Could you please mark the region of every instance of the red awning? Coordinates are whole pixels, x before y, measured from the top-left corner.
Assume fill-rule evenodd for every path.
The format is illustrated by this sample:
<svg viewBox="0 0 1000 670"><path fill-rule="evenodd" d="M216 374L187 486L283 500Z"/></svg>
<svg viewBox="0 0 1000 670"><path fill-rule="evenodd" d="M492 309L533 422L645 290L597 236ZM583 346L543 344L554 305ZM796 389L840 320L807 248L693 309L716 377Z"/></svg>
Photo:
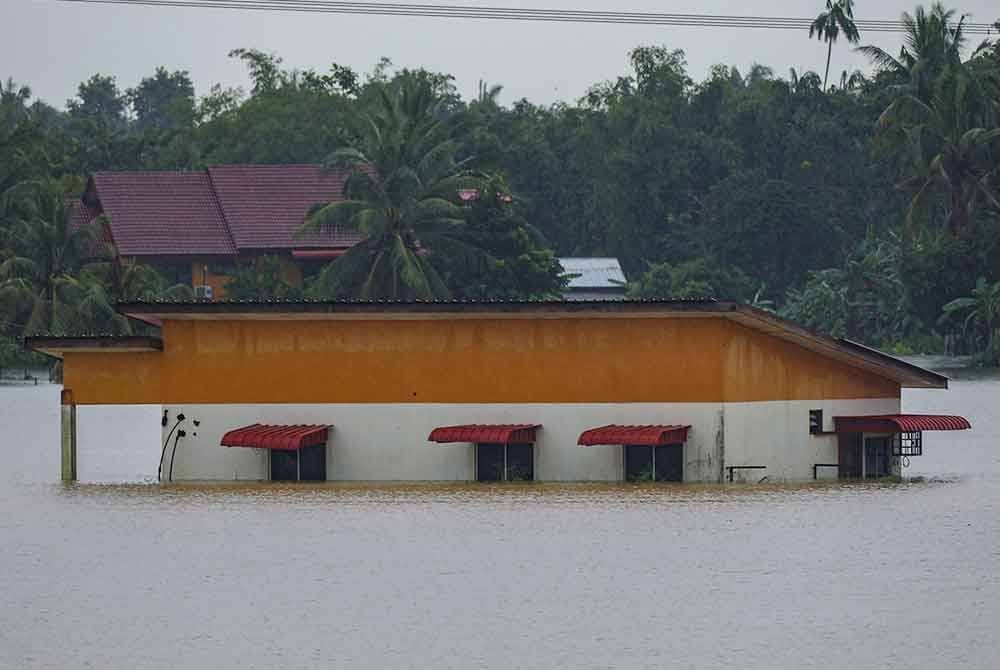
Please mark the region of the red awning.
<svg viewBox="0 0 1000 670"><path fill-rule="evenodd" d="M536 430L542 426L538 424L516 424L482 425L475 424L435 428L428 437L428 441L442 443L479 443L502 444L533 444L536 440Z"/></svg>
<svg viewBox="0 0 1000 670"><path fill-rule="evenodd" d="M959 416L937 415L900 415L886 415L843 417L834 417L836 432L841 433L906 433L926 431L961 430L966 430L971 428L969 421Z"/></svg>
<svg viewBox="0 0 1000 670"><path fill-rule="evenodd" d="M639 426L609 425L585 431L579 436L578 444L583 446L606 445L642 445L657 446L682 443L686 442L690 426L674 425L653 425Z"/></svg>
<svg viewBox="0 0 1000 670"><path fill-rule="evenodd" d="M322 425L278 425L255 424L227 432L221 440L221 445L228 447L242 447L292 451L311 446L325 444L328 438L328 426Z"/></svg>

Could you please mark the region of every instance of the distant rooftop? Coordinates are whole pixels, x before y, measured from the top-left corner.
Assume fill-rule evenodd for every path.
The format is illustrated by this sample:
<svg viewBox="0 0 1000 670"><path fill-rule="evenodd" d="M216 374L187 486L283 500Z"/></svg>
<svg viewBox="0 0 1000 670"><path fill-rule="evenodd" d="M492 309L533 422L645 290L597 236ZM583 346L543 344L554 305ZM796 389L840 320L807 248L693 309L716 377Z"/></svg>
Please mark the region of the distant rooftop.
<svg viewBox="0 0 1000 670"><path fill-rule="evenodd" d="M575 275L569 280L568 289L573 290L606 289L614 289L625 290L626 277L618 260L614 258L567 257L558 259L566 274Z"/></svg>
<svg viewBox="0 0 1000 670"><path fill-rule="evenodd" d="M301 235L298 231L312 205L342 199L347 172L343 170L325 170L317 165L225 165L192 172L98 172L91 175L84 197L73 206L74 225L82 225L102 214L107 215L111 237L122 256L232 256L244 251L331 249L348 249L361 239L358 232L333 228Z"/></svg>

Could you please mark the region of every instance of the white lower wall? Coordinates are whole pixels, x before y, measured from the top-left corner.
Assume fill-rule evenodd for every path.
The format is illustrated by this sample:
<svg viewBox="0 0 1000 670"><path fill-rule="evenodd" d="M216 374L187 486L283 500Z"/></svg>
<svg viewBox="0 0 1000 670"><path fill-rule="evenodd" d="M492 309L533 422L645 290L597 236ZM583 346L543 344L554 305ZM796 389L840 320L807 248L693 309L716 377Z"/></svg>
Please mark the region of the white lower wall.
<svg viewBox="0 0 1000 670"><path fill-rule="evenodd" d="M833 416L897 413L900 405L897 397L877 400L651 404L495 404L182 405L166 407L169 425L160 429L160 406L79 407L79 461L83 466L102 454L118 454L123 444L150 463L144 470L155 474L161 446L179 412L187 416L181 427L187 434L177 442L174 480L266 480L268 456L264 450L220 447L220 439L227 431L254 423L296 424L309 423L332 425L327 461L328 479L346 481L464 481L474 479L474 454L471 445L440 445L427 442L427 436L434 427L473 423L542 423L536 446L536 479L543 481L621 481L623 452L620 447L577 447L581 431L608 424L684 424L693 426L685 450L685 481L719 481L721 476L720 445L726 465L764 465L767 470L737 472L736 481L756 481L765 475L772 481L811 481L813 464L838 462L836 435L809 435L809 410L823 409L826 430L833 430ZM114 418L116 414L144 419L142 430L130 436ZM164 474L169 470L173 441L171 437L164 461ZM835 469L820 471L825 478L836 478Z"/></svg>
<svg viewBox="0 0 1000 670"><path fill-rule="evenodd" d="M79 481L93 483L112 483L146 481L155 481L161 443L161 408L157 405L106 405L102 406L81 406L77 408L77 476Z"/></svg>
<svg viewBox="0 0 1000 670"><path fill-rule="evenodd" d="M661 423L693 425L686 449L686 480L716 479L715 454L721 404L537 404L471 405L429 404L247 405L189 405L168 407L172 418L179 412L185 413L187 435L178 447L174 479L266 479L267 455L261 450L219 447L220 439L228 430L255 423L311 423L332 425L328 456L328 479L346 481L465 481L475 479L472 445L428 443L427 438L434 427L475 423L541 423L536 442L536 479L546 481L619 481L622 477L622 451L620 447L577 447L578 436L586 429L609 424Z"/></svg>
<svg viewBox="0 0 1000 670"><path fill-rule="evenodd" d="M809 430L809 411L816 409L823 410L824 431L834 431L834 416L894 414L900 412L900 402L898 398L885 399L794 401L727 403L725 410L725 461L727 466L750 465L762 465L768 468L764 470L735 471L735 481L757 481L766 475L770 481L803 481L812 479L814 463L838 463L838 440L836 435L810 435ZM821 479L837 479L837 469L829 468L818 471Z"/></svg>

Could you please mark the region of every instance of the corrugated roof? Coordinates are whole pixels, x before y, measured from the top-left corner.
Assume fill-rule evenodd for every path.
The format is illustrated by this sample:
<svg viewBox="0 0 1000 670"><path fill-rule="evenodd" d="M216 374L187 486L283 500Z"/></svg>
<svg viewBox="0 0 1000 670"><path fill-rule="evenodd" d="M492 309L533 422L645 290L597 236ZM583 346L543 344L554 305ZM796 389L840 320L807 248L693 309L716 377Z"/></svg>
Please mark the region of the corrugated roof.
<svg viewBox="0 0 1000 670"><path fill-rule="evenodd" d="M230 165L209 167L208 172L236 249L292 249L350 247L360 241L361 237L356 231L333 230L300 236L296 234L310 209L314 205L342 199L348 171L326 171L317 165Z"/></svg>
<svg viewBox="0 0 1000 670"><path fill-rule="evenodd" d="M569 279L568 289L616 288L624 290L626 281L626 277L617 258L600 258L568 257L558 259L565 273L571 275L578 275Z"/></svg>
<svg viewBox="0 0 1000 670"><path fill-rule="evenodd" d="M236 251L218 205L208 174L204 172L97 172L92 177L92 182L104 214L108 216L113 238L119 254L126 256L174 255L234 255Z"/></svg>
<svg viewBox="0 0 1000 670"><path fill-rule="evenodd" d="M541 424L472 424L464 425L440 427L433 429L429 436L428 441L443 443L532 444L536 441L536 430L541 428Z"/></svg>

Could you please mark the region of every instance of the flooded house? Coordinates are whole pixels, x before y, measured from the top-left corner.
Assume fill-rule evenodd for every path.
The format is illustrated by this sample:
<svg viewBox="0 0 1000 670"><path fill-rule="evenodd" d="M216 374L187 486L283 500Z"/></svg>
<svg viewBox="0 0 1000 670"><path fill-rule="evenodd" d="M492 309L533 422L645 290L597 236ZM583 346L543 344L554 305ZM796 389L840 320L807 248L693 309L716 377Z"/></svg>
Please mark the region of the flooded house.
<svg viewBox="0 0 1000 670"><path fill-rule="evenodd" d="M119 306L124 314L158 327L156 336L33 337L28 346L62 359L64 379L62 418L63 478L75 479L77 454L109 440L117 428L113 420L80 422L76 419L99 408L115 411L135 405L155 407L161 423L156 445L135 445L161 454L164 479L184 480L499 481L801 481L832 478L876 478L896 474L922 452L924 431L969 429L962 417L901 414L900 395L902 388L945 389L947 378L849 341L818 335L765 311L734 303L710 300L620 301L535 302L410 302L214 301L129 303Z"/></svg>

